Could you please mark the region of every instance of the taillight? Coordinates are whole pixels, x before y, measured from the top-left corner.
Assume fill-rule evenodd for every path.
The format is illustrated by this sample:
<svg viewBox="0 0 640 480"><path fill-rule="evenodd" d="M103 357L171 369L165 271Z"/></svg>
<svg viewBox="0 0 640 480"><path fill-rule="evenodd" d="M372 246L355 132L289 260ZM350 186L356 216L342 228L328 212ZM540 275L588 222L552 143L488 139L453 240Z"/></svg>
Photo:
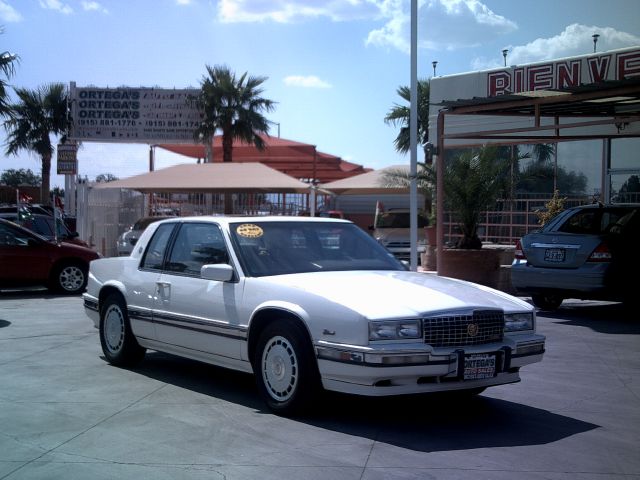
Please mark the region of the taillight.
<svg viewBox="0 0 640 480"><path fill-rule="evenodd" d="M526 260L526 256L522 247L521 241L517 239L517 242L515 246L514 255L516 260Z"/></svg>
<svg viewBox="0 0 640 480"><path fill-rule="evenodd" d="M602 243L592 252L587 261L592 262L610 262L612 258L611 252L605 243Z"/></svg>

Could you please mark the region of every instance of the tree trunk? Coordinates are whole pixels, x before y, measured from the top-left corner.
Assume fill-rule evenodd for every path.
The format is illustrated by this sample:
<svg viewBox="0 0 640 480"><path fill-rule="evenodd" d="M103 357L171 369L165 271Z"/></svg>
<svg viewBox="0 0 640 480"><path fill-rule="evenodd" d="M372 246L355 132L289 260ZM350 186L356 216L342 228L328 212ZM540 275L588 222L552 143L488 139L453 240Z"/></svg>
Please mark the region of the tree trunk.
<svg viewBox="0 0 640 480"><path fill-rule="evenodd" d="M41 178L42 178L40 203L46 205L50 205L50 181L51 159L51 154L46 155L42 156L42 165Z"/></svg>

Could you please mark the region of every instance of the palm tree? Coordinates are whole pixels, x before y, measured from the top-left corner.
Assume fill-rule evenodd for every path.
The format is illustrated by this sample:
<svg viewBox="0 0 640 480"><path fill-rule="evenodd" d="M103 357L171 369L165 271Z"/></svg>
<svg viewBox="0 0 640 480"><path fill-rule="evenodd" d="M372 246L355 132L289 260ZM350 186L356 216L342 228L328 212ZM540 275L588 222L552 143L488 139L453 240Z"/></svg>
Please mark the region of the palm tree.
<svg viewBox="0 0 640 480"><path fill-rule="evenodd" d="M555 155L555 151L557 144L535 144L533 147L533 155L537 160L537 162L541 164L549 162Z"/></svg>
<svg viewBox="0 0 640 480"><path fill-rule="evenodd" d="M201 81L201 90L196 99L196 103L203 112L204 116L200 126L194 133L194 137L204 142L207 153L207 161L211 161L212 142L217 129L222 131L223 162L232 162L233 140L238 140L255 146L260 150L264 149L264 142L260 135L262 133L268 134L269 123L263 113L272 111L274 107L274 102L262 97L263 90L261 86L268 78L249 76L247 72L237 78L235 73L225 66L217 66L213 67L206 65L207 73ZM224 200L224 214L233 214L232 198L230 193L225 193Z"/></svg>
<svg viewBox="0 0 640 480"><path fill-rule="evenodd" d="M409 87L405 86L401 86L397 90L398 95L410 105L404 105L394 104L385 117L385 123L395 126L400 126L400 130L394 142L397 151L403 153L409 152L410 148L410 108L411 92ZM429 139L428 134L429 106L430 82L428 79L422 79L418 81L417 89L418 91L418 140L424 149L425 157L425 163L429 163L427 158L426 145Z"/></svg>
<svg viewBox="0 0 640 480"><path fill-rule="evenodd" d="M232 162L233 140L237 140L254 145L260 150L264 149L264 142L260 135L268 133L270 123L262 113L273 111L275 103L271 100L261 97L263 90L261 86L268 78L249 76L247 72L239 77L226 66L206 66L207 72L201 82L201 91L196 100L197 105L203 110L204 118L200 126L195 133L195 137L209 143L218 129L222 132L223 155L223 162Z"/></svg>
<svg viewBox="0 0 640 480"><path fill-rule="evenodd" d="M19 151L24 150L36 153L41 157L42 167L42 173L41 202L46 204L50 202L49 193L51 162L54 150L51 140L51 135L60 135L64 141L70 122L68 111L68 98L65 85L61 83L52 83L33 90L22 88L15 90L19 101L10 107L9 117L4 124L8 134L6 145L6 155L17 155Z"/></svg>
<svg viewBox="0 0 640 480"><path fill-rule="evenodd" d="M7 51L0 54L0 70L1 74L0 79L0 116L7 116L10 110L8 99L9 98L7 90L7 81L15 74L15 66L19 59L18 56ZM0 33L2 33L1 29Z"/></svg>
<svg viewBox="0 0 640 480"><path fill-rule="evenodd" d="M485 146L477 150L467 150L456 156L446 163L444 179L444 188L448 205L457 217L463 236L457 244L457 248L468 249L474 249L481 248L482 244L477 233L481 212L490 208L496 200L504 185L504 180L510 166L497 156L498 150L496 146Z"/></svg>

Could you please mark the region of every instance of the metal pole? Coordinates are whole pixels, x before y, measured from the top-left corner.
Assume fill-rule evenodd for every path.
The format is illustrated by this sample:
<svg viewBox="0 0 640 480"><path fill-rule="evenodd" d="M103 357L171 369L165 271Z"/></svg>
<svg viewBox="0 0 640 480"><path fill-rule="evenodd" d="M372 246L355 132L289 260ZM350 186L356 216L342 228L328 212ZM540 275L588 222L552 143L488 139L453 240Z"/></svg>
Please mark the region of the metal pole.
<svg viewBox="0 0 640 480"><path fill-rule="evenodd" d="M445 112L441 110L438 115L437 120L437 131L438 137L437 142L437 156L435 160L436 168L436 213L437 235L437 270L439 275L443 264L444 234L444 167L445 154L444 145Z"/></svg>
<svg viewBox="0 0 640 480"><path fill-rule="evenodd" d="M411 0L411 79L410 134L410 238L410 270L417 271L417 180L417 112L418 104L417 93L418 93L417 84L417 0Z"/></svg>

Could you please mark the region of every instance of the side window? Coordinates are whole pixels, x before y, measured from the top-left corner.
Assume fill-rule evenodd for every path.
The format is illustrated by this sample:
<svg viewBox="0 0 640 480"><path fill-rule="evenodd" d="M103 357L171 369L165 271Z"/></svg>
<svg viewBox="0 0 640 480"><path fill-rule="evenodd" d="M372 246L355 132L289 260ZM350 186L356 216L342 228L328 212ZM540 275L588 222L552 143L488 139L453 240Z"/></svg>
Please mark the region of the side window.
<svg viewBox="0 0 640 480"><path fill-rule="evenodd" d="M0 246L24 246L28 244L29 237L21 235L20 232L16 231L9 227L4 225L0 225Z"/></svg>
<svg viewBox="0 0 640 480"><path fill-rule="evenodd" d="M169 224L160 225L154 234L148 246L141 264L141 268L146 269L161 270L163 265L163 260L167 245L175 225L176 224L171 223Z"/></svg>
<svg viewBox="0 0 640 480"><path fill-rule="evenodd" d="M180 227L165 270L199 277L202 265L212 264L229 263L229 258L223 235L219 227L213 224L199 223L185 223Z"/></svg>

